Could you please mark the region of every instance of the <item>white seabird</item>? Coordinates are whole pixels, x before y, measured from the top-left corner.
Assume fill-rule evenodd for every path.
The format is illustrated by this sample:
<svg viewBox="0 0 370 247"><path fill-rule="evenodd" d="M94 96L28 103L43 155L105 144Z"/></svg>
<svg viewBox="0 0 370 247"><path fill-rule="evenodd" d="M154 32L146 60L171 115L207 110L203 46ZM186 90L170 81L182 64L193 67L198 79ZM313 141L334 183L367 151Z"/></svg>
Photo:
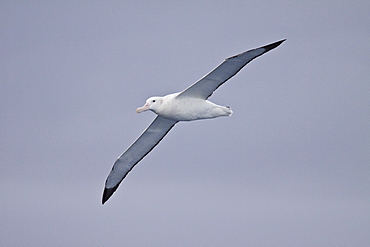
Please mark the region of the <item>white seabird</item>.
<svg viewBox="0 0 370 247"><path fill-rule="evenodd" d="M250 50L228 58L212 71L188 88L181 92L167 95L163 97L152 97L146 100L144 106L137 108L136 112L139 113L145 111L150 110L158 115L151 124L133 144L116 160L112 169L106 180L102 200L103 205L109 199L116 190L122 181L138 162L146 156L163 138L178 121L190 121L194 120L214 118L222 116L229 116L233 113L230 107L220 106L213 103L207 100L217 88L237 73L248 63L255 58L275 48L285 41L285 39L259 48Z"/></svg>

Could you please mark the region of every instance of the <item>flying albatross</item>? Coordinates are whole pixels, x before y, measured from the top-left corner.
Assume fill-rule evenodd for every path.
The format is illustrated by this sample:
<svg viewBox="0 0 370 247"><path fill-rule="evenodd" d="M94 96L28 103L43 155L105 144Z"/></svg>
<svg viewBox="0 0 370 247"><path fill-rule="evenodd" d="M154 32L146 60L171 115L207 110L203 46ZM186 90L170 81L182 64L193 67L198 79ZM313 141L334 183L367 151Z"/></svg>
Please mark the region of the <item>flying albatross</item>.
<svg viewBox="0 0 370 247"><path fill-rule="evenodd" d="M229 116L234 112L228 107L217 105L207 100L217 88L237 73L248 63L257 57L275 48L285 41L285 39L259 48L250 50L228 58L223 61L219 66L182 92L171 94L161 97L150 97L142 107L137 108L136 112L138 113L150 110L158 115L150 125L141 135L115 162L111 171L106 180L102 200L102 205L108 200L117 189L122 181L138 162L146 156L163 138L178 121L190 121L202 119L216 118L222 116Z"/></svg>

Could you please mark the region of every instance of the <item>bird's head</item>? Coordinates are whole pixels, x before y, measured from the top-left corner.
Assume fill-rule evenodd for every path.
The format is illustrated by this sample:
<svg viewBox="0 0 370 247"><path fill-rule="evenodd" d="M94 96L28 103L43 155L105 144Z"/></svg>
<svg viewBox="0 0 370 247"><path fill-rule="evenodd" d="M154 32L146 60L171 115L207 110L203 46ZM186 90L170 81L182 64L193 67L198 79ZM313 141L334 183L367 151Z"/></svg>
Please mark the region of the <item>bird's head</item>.
<svg viewBox="0 0 370 247"><path fill-rule="evenodd" d="M159 109L163 102L163 98L161 97L150 97L150 98L146 100L146 102L143 106L136 109L136 112L139 113L149 110L151 110L155 112Z"/></svg>

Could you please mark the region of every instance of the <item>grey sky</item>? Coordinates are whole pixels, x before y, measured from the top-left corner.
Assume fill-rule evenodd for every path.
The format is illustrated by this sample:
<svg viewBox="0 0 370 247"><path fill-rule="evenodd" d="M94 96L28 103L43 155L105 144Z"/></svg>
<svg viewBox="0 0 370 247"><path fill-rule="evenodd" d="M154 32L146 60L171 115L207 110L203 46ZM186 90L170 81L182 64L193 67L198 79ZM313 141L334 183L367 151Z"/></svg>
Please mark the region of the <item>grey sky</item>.
<svg viewBox="0 0 370 247"><path fill-rule="evenodd" d="M9 246L367 246L370 241L370 172L369 165L370 129L369 118L370 4L365 1L338 2L332 1L280 1L272 4L267 1L188 1L180 3L135 1L83 2L43 2L1 1L0 6L0 93L0 179L2 203L0 207L1 245ZM225 57L287 38L281 46L251 62L237 75L217 90L210 100L218 104L231 106L234 112L232 117L178 124L153 151L133 169L110 200L102 207L101 197L105 180L115 160L140 134L154 118L154 113L136 114L135 109L143 104L148 97L181 91L218 65Z"/></svg>

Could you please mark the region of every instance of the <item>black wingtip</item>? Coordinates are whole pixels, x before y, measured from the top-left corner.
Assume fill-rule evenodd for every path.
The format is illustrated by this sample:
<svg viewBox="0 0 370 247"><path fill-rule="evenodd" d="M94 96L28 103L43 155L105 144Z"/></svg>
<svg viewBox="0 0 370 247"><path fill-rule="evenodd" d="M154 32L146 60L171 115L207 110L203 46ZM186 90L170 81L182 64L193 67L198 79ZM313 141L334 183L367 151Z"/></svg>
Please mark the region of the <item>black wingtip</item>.
<svg viewBox="0 0 370 247"><path fill-rule="evenodd" d="M111 197L118 187L117 185L117 187L109 188L104 188L104 190L102 198L102 204L103 204Z"/></svg>
<svg viewBox="0 0 370 247"><path fill-rule="evenodd" d="M244 54L246 54L252 51L260 49L264 49L263 53L255 56L251 59L255 59L255 58L260 56L269 51L277 47L287 39L283 39L283 40L278 41L271 44L266 45L261 47L250 50L247 51L234 56L230 57L224 60L229 60L235 58L236 58ZM247 61L249 62L252 60Z"/></svg>
<svg viewBox="0 0 370 247"><path fill-rule="evenodd" d="M261 47L262 48L266 49L265 53L266 52L273 49L277 47L287 39L283 39L283 40L278 41L274 43Z"/></svg>

